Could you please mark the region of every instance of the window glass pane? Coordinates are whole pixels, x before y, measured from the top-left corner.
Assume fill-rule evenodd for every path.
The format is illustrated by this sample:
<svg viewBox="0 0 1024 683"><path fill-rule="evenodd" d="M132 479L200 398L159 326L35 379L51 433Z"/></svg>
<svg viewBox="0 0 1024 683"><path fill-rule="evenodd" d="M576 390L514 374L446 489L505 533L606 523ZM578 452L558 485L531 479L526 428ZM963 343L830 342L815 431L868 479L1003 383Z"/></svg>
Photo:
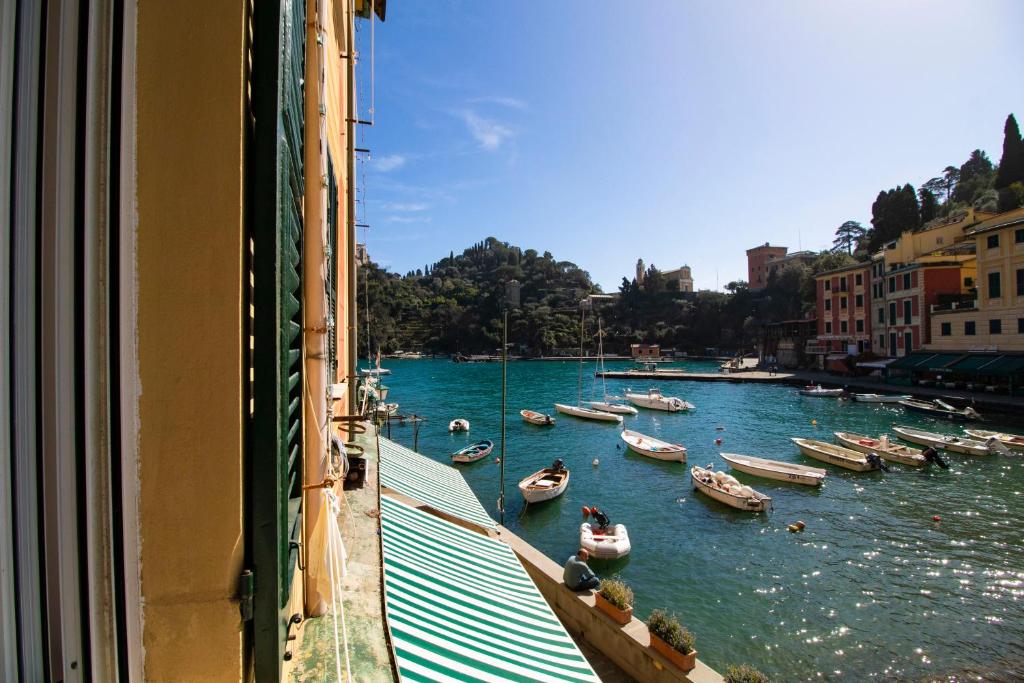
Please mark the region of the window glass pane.
<svg viewBox="0 0 1024 683"><path fill-rule="evenodd" d="M966 321L964 324L964 335L971 336L975 335L976 326L974 321Z"/></svg>
<svg viewBox="0 0 1024 683"><path fill-rule="evenodd" d="M988 279L989 290L988 297L991 298L1001 298L1001 290L1000 275L999 271L989 272Z"/></svg>
<svg viewBox="0 0 1024 683"><path fill-rule="evenodd" d="M998 234L994 235L987 236L987 248L997 248L999 245L999 238Z"/></svg>
<svg viewBox="0 0 1024 683"><path fill-rule="evenodd" d="M941 325L941 336L951 336L951 323L947 322L943 322Z"/></svg>
<svg viewBox="0 0 1024 683"><path fill-rule="evenodd" d="M990 334L1001 334L1001 319L993 319L989 321Z"/></svg>

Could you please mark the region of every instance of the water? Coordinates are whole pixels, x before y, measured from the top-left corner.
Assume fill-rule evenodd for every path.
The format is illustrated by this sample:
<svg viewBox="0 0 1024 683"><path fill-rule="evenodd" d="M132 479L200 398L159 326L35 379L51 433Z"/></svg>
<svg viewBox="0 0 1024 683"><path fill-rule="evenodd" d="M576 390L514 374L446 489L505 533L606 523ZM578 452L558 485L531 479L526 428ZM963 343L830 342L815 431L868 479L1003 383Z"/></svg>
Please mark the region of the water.
<svg viewBox="0 0 1024 683"><path fill-rule="evenodd" d="M950 470L892 465L891 473L853 473L803 458L789 440L794 435L831 441L835 430L877 435L896 422L950 433L959 428L891 407L800 396L790 387L679 382L658 382L666 395L678 395L698 406L691 415L645 411L624 421L630 428L688 446L689 462L728 470L718 451L737 452L825 467L830 474L821 490L734 474L774 498L774 512L760 515L736 511L691 490L687 467L627 454L615 426L558 415L555 428L528 425L517 414L524 407L553 414L552 402L576 403L578 368L577 362L518 362L509 364L505 524L561 564L577 548L582 505L596 505L629 528L634 552L614 564L591 563L601 575L618 574L634 588L638 616L660 607L674 611L695 634L700 657L716 668L747 661L782 680L929 680L934 677L971 674L989 680L1024 680L1024 457L948 455ZM384 379L402 413L426 416L419 430L418 450L443 462L458 448L486 437L500 444L500 364L456 364L443 360L388 361L395 374ZM560 499L524 510L516 482L560 457L572 471L570 487ZM459 468L484 505L495 517L499 472L493 457ZM471 433L448 435L447 423L457 416L471 420ZM645 382L608 381L609 394L648 387ZM412 426L392 425L392 439L412 446ZM594 363L584 369L584 401L591 397ZM788 533L786 526L800 519L807 523L803 533ZM689 362L688 370L714 370L714 364ZM1024 431L1021 425L994 423L988 428Z"/></svg>

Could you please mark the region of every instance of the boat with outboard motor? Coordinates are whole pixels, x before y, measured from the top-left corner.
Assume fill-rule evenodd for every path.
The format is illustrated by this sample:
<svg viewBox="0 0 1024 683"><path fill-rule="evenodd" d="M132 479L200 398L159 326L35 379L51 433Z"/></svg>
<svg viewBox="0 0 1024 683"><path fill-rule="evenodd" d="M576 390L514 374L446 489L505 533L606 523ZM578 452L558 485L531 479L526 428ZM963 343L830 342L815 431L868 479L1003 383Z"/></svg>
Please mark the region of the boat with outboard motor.
<svg viewBox="0 0 1024 683"><path fill-rule="evenodd" d="M826 397L833 398L841 396L846 392L842 389L825 389L819 384L817 385L809 385L804 387L799 390L799 393L804 396L817 397Z"/></svg>
<svg viewBox="0 0 1024 683"><path fill-rule="evenodd" d="M737 509L756 512L763 512L771 507L772 499L748 486L741 483L730 475L722 471L713 471L713 465L709 464L704 468L697 466L691 466L691 480L695 489L718 501Z"/></svg>
<svg viewBox="0 0 1024 683"><path fill-rule="evenodd" d="M493 451L494 443L489 440L485 440L473 444L459 450L451 455L452 462L465 463L474 462L487 456Z"/></svg>
<svg viewBox="0 0 1024 683"><path fill-rule="evenodd" d="M601 421L622 423L622 416L593 409L580 406L574 406L566 404L555 403L554 406L557 412L580 418Z"/></svg>
<svg viewBox="0 0 1024 683"><path fill-rule="evenodd" d="M901 401L912 399L911 395L895 395L887 394L865 393L854 393L852 398L856 401L870 403L898 403Z"/></svg>
<svg viewBox="0 0 1024 683"><path fill-rule="evenodd" d="M739 454L721 453L722 458L734 469L751 475L774 480L813 486L821 486L828 472L824 469Z"/></svg>
<svg viewBox="0 0 1024 683"><path fill-rule="evenodd" d="M959 409L939 399L928 401L909 399L897 402L906 409L915 412L945 419L960 421L976 421L981 419L981 415L970 406Z"/></svg>
<svg viewBox="0 0 1024 683"><path fill-rule="evenodd" d="M945 435L905 426L892 425L892 431L903 440L922 445L928 446L962 454L979 456L992 454L991 443L961 437L954 435ZM999 443L994 438L992 442Z"/></svg>
<svg viewBox="0 0 1024 683"><path fill-rule="evenodd" d="M794 437L790 439L805 456L842 467L853 471L864 472L887 468L878 454L863 454L859 452L822 441Z"/></svg>
<svg viewBox="0 0 1024 683"><path fill-rule="evenodd" d="M555 419L549 415L526 409L522 409L520 413L524 420L531 424L543 426L551 426L555 425Z"/></svg>
<svg viewBox="0 0 1024 683"><path fill-rule="evenodd" d="M627 390L624 397L631 403L641 407L669 412L675 412L686 411L694 409L694 405L678 397L665 397L659 388L651 388L645 393L638 393Z"/></svg>
<svg viewBox="0 0 1024 683"><path fill-rule="evenodd" d="M450 421L448 428L449 432L461 432L470 430L470 424L468 420L463 418L457 418Z"/></svg>
<svg viewBox="0 0 1024 683"><path fill-rule="evenodd" d="M584 505L583 510L585 520L593 514L594 522L584 521L580 527L579 547L587 550L590 556L597 559L610 560L618 559L629 554L631 550L631 543L626 526L620 523L612 525L608 517L596 507L591 508Z"/></svg>
<svg viewBox="0 0 1024 683"><path fill-rule="evenodd" d="M883 435L877 439L850 432L837 431L833 432L838 442L845 447L865 454L876 453L887 461L918 467L925 465L928 461L921 450L900 444L889 440L888 435Z"/></svg>
<svg viewBox="0 0 1024 683"><path fill-rule="evenodd" d="M1024 453L1024 436L1015 434L973 429L964 429L964 432L970 437L984 441L994 438L1000 442L1009 449L1020 453Z"/></svg>
<svg viewBox="0 0 1024 683"><path fill-rule="evenodd" d="M528 476L519 482L518 488L526 503L535 503L547 501L557 497L564 493L569 483L569 470L565 468L562 460L556 459L551 466L538 471Z"/></svg>
<svg viewBox="0 0 1024 683"><path fill-rule="evenodd" d="M686 462L686 448L680 444L673 444L624 428L620 435L629 450L641 455L665 461Z"/></svg>

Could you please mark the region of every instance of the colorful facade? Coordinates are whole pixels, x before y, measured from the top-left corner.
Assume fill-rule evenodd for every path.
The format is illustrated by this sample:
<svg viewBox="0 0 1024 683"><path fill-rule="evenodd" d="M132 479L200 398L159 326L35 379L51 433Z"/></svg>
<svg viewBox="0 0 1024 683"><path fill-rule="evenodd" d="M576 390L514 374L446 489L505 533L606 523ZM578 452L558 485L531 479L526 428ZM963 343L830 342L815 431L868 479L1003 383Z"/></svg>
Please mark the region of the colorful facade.
<svg viewBox="0 0 1024 683"><path fill-rule="evenodd" d="M783 246L774 246L767 243L747 250L748 268L748 285L750 290L763 290L767 285L770 274L770 268L772 264L786 256L788 248Z"/></svg>
<svg viewBox="0 0 1024 683"><path fill-rule="evenodd" d="M871 271L868 263L857 263L816 275L818 347L821 353L846 354L858 354L872 350L872 322L870 312L872 308Z"/></svg>

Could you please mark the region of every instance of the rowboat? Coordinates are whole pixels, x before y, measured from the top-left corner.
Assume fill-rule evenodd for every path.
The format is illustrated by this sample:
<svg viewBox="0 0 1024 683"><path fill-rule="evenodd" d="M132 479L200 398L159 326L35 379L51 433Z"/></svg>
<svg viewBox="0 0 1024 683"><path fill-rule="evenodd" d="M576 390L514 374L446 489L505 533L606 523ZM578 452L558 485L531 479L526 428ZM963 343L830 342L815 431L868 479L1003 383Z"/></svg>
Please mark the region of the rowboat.
<svg viewBox="0 0 1024 683"><path fill-rule="evenodd" d="M986 441L991 438L995 438L1009 449L1019 452L1024 452L1024 436L1008 433L971 429L964 429L965 433L969 436L977 439Z"/></svg>
<svg viewBox="0 0 1024 683"><path fill-rule="evenodd" d="M620 435L621 439L626 443L628 449L641 455L661 460L682 462L686 462L686 448L678 444L673 444L630 430L624 429Z"/></svg>
<svg viewBox="0 0 1024 683"><path fill-rule="evenodd" d="M634 415L638 414L637 409L631 406L622 404L598 401L591 401L587 404L592 408L599 411L616 414L629 415Z"/></svg>
<svg viewBox="0 0 1024 683"><path fill-rule="evenodd" d="M909 427L894 426L891 430L904 440L923 445L969 455L991 455L991 450L987 444L981 441L963 438L953 435L946 435L930 432Z"/></svg>
<svg viewBox="0 0 1024 683"><path fill-rule="evenodd" d="M449 432L454 432L469 431L470 427L469 421L463 418L458 418L451 421L448 428Z"/></svg>
<svg viewBox="0 0 1024 683"><path fill-rule="evenodd" d="M519 490L527 503L537 503L553 499L565 492L569 482L569 470L565 469L560 460L556 460L551 467L540 470L523 479L518 485Z"/></svg>
<svg viewBox="0 0 1024 683"><path fill-rule="evenodd" d="M592 558L603 559L618 559L629 554L631 546L626 526L622 524L616 524L603 533L599 526L587 522L581 523L580 532L579 547L587 550Z"/></svg>
<svg viewBox="0 0 1024 683"><path fill-rule="evenodd" d="M843 389L826 389L820 385L809 385L799 390L800 395L815 397L839 397L845 393Z"/></svg>
<svg viewBox="0 0 1024 683"><path fill-rule="evenodd" d="M959 421L972 421L980 419L980 414L971 407L958 409L940 400L926 401L909 399L899 401L899 404L908 410L941 418Z"/></svg>
<svg viewBox="0 0 1024 683"><path fill-rule="evenodd" d="M822 485L828 471L824 469L738 454L722 453L721 455L732 468L751 475L776 480L814 486Z"/></svg>
<svg viewBox="0 0 1024 683"><path fill-rule="evenodd" d="M678 397L667 397L662 394L660 389L656 388L651 388L645 393L635 393L628 391L625 394L625 398L632 404L642 407L670 412L676 412L690 410L694 409L694 405Z"/></svg>
<svg viewBox="0 0 1024 683"><path fill-rule="evenodd" d="M855 401L871 403L899 403L900 401L912 399L910 395L892 395L869 393L854 393L853 397Z"/></svg>
<svg viewBox="0 0 1024 683"><path fill-rule="evenodd" d="M748 486L742 484L729 474L721 471L714 472L710 464L706 469L694 465L691 469L691 479L695 489L718 501L737 509L750 511L761 512L771 507L771 498L760 493Z"/></svg>
<svg viewBox="0 0 1024 683"><path fill-rule="evenodd" d="M467 463L477 461L491 453L494 446L493 442L489 440L485 440L473 444L462 449L452 454L451 457L453 462Z"/></svg>
<svg viewBox="0 0 1024 683"><path fill-rule="evenodd" d="M838 431L834 433L837 440L842 446L865 454L876 453L884 459L889 461L912 466L923 466L927 462L921 450L890 441L886 435L879 439L853 433Z"/></svg>
<svg viewBox="0 0 1024 683"><path fill-rule="evenodd" d="M622 416L614 414L583 407L557 403L553 405L558 412L577 417L600 421L615 422L622 423Z"/></svg>
<svg viewBox="0 0 1024 683"><path fill-rule="evenodd" d="M534 411L524 409L520 411L520 413L524 420L532 424L546 426L553 426L555 423L555 419L549 415Z"/></svg>
<svg viewBox="0 0 1024 683"><path fill-rule="evenodd" d="M791 438L792 442L797 445L800 450L805 456L855 471L865 472L880 468L877 464L869 461L867 457L862 453L817 440L798 438Z"/></svg>

